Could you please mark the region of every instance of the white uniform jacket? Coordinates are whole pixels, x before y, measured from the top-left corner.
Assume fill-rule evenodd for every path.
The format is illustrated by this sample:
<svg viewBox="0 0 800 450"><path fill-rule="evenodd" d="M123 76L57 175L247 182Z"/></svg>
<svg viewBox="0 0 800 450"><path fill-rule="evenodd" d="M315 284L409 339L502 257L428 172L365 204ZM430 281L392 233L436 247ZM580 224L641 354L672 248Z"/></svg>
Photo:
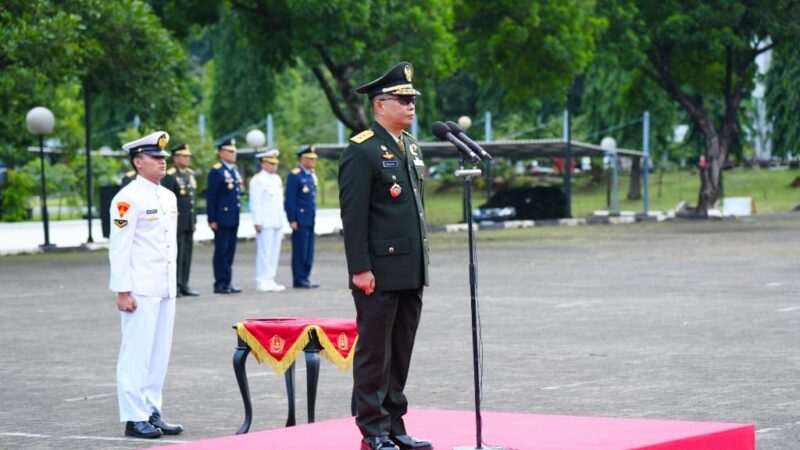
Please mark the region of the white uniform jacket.
<svg viewBox="0 0 800 450"><path fill-rule="evenodd" d="M270 173L262 170L252 178L249 187L249 205L254 225L259 225L265 228L283 228L286 223L286 217L283 205L283 184L279 175Z"/></svg>
<svg viewBox="0 0 800 450"><path fill-rule="evenodd" d="M178 214L176 196L170 191L141 177L137 177L113 198L110 209L111 227L109 251L110 267L110 290L116 292L131 292L138 295L166 298L176 297L177 221Z"/></svg>

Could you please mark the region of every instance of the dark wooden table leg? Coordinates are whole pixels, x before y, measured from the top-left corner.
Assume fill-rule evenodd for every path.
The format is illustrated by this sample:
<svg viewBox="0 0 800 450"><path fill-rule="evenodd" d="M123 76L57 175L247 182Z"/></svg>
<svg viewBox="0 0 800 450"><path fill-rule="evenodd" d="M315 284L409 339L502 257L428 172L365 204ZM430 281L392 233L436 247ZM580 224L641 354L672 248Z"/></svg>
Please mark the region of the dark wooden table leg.
<svg viewBox="0 0 800 450"><path fill-rule="evenodd" d="M248 433L252 420L252 409L248 383L245 365L247 357L250 353L250 349L244 341L237 336L238 341L236 350L233 359L233 365L235 374L243 400L245 412L244 422L236 432L236 435Z"/></svg>
<svg viewBox="0 0 800 450"><path fill-rule="evenodd" d="M308 423L315 423L315 406L320 364L320 351L322 347L316 334L316 331L312 331L311 339L304 349L306 361L307 373L307 395L308 417Z"/></svg>
<svg viewBox="0 0 800 450"><path fill-rule="evenodd" d="M295 377L295 364L293 363L285 373L285 378L288 401L288 415L286 423L286 427L294 426L296 425L295 412L295 389L294 385Z"/></svg>
<svg viewBox="0 0 800 450"><path fill-rule="evenodd" d="M354 387L352 392L351 399L351 415L355 417L357 415L356 398L355 387Z"/></svg>

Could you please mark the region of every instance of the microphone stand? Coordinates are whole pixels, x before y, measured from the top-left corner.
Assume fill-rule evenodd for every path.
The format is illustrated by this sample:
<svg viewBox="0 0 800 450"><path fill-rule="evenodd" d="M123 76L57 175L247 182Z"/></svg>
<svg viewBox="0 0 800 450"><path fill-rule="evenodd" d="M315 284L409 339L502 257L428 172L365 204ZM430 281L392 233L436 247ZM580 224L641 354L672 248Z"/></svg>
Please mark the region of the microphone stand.
<svg viewBox="0 0 800 450"><path fill-rule="evenodd" d="M464 169L465 157L459 152L459 169L455 171L455 175L464 178L463 204L465 205L468 233L469 259L469 275L471 306L472 341L473 357L474 396L475 406L476 446L462 446L456 447L452 450L480 450L484 449L503 450L502 447L483 446L482 441L481 393L480 350L479 346L480 324L478 320L479 310L477 291L477 258L475 252L475 248L473 224L473 217L471 204L472 188L472 177L481 176L481 170L473 165L472 169Z"/></svg>

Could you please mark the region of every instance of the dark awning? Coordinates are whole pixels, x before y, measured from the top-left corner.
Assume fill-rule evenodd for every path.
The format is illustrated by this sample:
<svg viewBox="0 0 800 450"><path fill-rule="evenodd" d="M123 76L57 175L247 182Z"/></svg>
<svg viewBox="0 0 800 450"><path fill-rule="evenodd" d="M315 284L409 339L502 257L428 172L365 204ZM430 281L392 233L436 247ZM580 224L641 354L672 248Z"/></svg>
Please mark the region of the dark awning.
<svg viewBox="0 0 800 450"><path fill-rule="evenodd" d="M543 157L548 158L563 157L566 147L566 142L562 139L531 139L529 140L501 140L488 142L478 141L481 146L495 158L503 157L512 159L535 158ZM457 157L457 152L449 142L418 142L419 147L423 150L425 158L448 157ZM574 158L586 156L604 156L607 152L598 145L572 140L571 145L571 153ZM348 143L341 144L315 144L317 153L321 157L329 159L337 159ZM620 156L629 157L642 157L642 152L635 150L618 148L617 152Z"/></svg>

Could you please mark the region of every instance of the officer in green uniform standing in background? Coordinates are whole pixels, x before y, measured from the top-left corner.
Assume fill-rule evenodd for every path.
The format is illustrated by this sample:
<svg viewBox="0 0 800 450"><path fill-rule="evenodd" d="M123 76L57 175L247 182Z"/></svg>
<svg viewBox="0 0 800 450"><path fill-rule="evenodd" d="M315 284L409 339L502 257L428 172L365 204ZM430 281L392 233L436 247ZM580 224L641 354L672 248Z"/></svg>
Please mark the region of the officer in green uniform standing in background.
<svg viewBox="0 0 800 450"><path fill-rule="evenodd" d="M177 296L198 296L199 293L190 288L188 283L191 269L193 242L193 234L196 229L196 213L195 202L197 185L193 170L189 167L191 155L190 145L184 143L171 149L172 157L174 166L168 170L166 176L161 180L161 184L175 194L177 198L178 214L177 239Z"/></svg>
<svg viewBox="0 0 800 450"><path fill-rule="evenodd" d="M423 190L424 165L421 152L412 136L403 131L412 124L415 114L415 99L420 93L412 87L413 69L411 63L401 62L380 78L358 88L356 92L368 95L373 108L375 122L371 129L354 136L339 160L340 205L350 286L356 307L359 338L354 359L354 385L357 413L356 422L363 436L361 450L432 449L431 442L416 439L407 434L403 421L408 405L404 392L416 332L421 315L423 287L428 285L428 246L424 213Z"/></svg>
<svg viewBox="0 0 800 450"><path fill-rule="evenodd" d="M127 172L126 172L124 176L121 181L120 186L123 187L127 186L129 183L135 179L137 174L135 170L131 170Z"/></svg>

